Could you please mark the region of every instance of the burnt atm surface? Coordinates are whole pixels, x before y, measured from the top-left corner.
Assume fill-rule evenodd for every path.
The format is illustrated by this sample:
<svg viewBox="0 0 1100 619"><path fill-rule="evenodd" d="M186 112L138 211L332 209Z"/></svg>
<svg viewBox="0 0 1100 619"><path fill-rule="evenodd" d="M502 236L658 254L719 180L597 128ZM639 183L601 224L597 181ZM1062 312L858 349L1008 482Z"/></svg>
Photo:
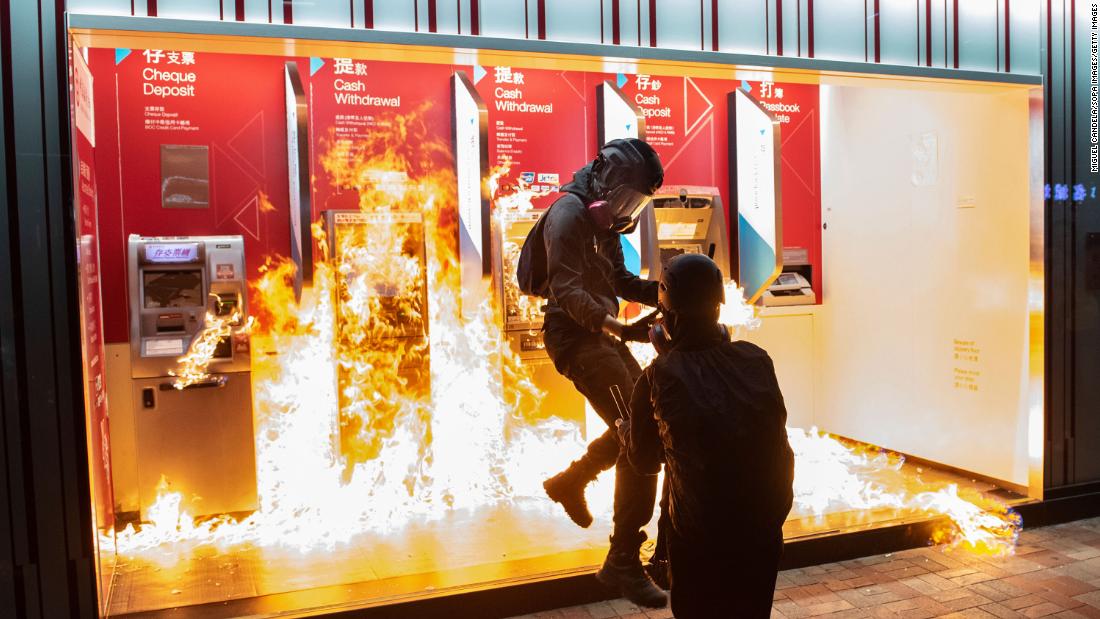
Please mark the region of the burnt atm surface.
<svg viewBox="0 0 1100 619"><path fill-rule="evenodd" d="M730 264L730 251L725 212L718 189L713 187L678 185L665 185L653 195L652 207L644 211L639 223L641 233L643 274L654 280L659 279L664 266L674 257L686 253L697 253L707 255L713 259L728 279L731 275Z"/></svg>
<svg viewBox="0 0 1100 619"><path fill-rule="evenodd" d="M247 318L247 288L242 236L145 237L131 235L128 241L128 260L132 397L135 413L135 434L138 469L139 504L143 517L163 489L182 492L188 512L198 516L252 511L258 507L252 409L250 342L247 333L239 329ZM234 334L220 339L206 369L207 377L183 388L175 388L180 359L207 325L207 316L234 318Z"/></svg>
<svg viewBox="0 0 1100 619"><path fill-rule="evenodd" d="M515 412L533 418L559 417L583 424L585 417L585 401L569 380L558 374L546 352L542 333L544 299L523 294L519 289L516 277L516 268L520 252L528 234L546 209L537 209L528 211L503 211L494 216L493 252L493 292L500 301L506 343L519 357L531 374L532 381L544 394L536 410Z"/></svg>
<svg viewBox="0 0 1100 619"><path fill-rule="evenodd" d="M386 401L427 400L430 396L428 285L426 258L426 229L423 213L410 211L382 211L326 210L323 214L329 254L335 269L334 303L336 315L334 351L337 361L339 451L344 458L346 475L355 463L366 461L378 455L382 441L393 427L394 419L383 410L359 409L364 402L379 399L369 394L382 392Z"/></svg>

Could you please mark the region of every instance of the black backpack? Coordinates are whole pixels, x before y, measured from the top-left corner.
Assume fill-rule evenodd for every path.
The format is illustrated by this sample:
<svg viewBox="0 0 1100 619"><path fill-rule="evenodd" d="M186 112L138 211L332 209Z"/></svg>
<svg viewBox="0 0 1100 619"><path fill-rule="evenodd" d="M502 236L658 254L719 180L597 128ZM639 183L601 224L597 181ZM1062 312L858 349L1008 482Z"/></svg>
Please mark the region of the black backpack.
<svg viewBox="0 0 1100 619"><path fill-rule="evenodd" d="M521 249L516 268L516 277L520 291L524 294L546 298L549 296L549 288L546 251L543 231L547 213L553 208L553 204L539 218L528 234Z"/></svg>

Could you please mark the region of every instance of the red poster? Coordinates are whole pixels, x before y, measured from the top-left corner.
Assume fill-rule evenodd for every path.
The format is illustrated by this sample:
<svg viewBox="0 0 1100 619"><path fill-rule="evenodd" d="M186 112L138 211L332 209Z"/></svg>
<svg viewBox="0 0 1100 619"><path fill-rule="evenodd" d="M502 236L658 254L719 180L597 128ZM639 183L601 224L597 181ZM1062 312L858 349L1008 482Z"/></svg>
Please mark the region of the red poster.
<svg viewBox="0 0 1100 619"><path fill-rule="evenodd" d="M818 87L814 85L740 81L653 75L592 75L588 83L594 100L595 87L605 79L617 85L642 112L646 120L646 139L659 154L665 167L665 184L717 187L726 208L732 208L732 198L729 194L729 167L727 95L736 88L746 89L776 116L780 123L781 147L781 192L783 204L783 237L786 262L808 262L813 268L813 287L820 303L821 298L821 257ZM735 225L734 217L727 217L727 225Z"/></svg>
<svg viewBox="0 0 1100 619"><path fill-rule="evenodd" d="M99 261L99 242L97 212L96 176L94 169L94 148L95 130L92 107L92 76L79 50L73 50L73 105L76 129L76 157L75 166L77 221L78 290L80 296L82 353L85 382L86 414L96 527L109 529L114 523L114 504L111 471L110 437L104 365L105 361L102 322Z"/></svg>
<svg viewBox="0 0 1100 619"><path fill-rule="evenodd" d="M364 154L362 148L392 149L407 166L421 162L428 166L452 167L451 144L450 79L455 68L450 65L400 63L342 58L310 58L308 71L301 73L309 76L307 89L310 114L313 217L316 221L322 211L332 209L359 209L359 193L335 180L330 172L340 162L328 156L338 151L349 160ZM371 157L380 157L384 152L364 153ZM425 170L405 170L410 176ZM435 146L443 146L446 152L440 152Z"/></svg>
<svg viewBox="0 0 1100 619"><path fill-rule="evenodd" d="M289 230L284 87L284 58L277 57L150 49L91 49L90 65L98 85L95 95L99 141L96 150L97 164L104 173L99 180L105 298L110 308L105 326L108 342L127 342L126 243L127 235L241 235L245 240L247 268L253 278L268 254L289 255Z"/></svg>
<svg viewBox="0 0 1100 619"><path fill-rule="evenodd" d="M588 162L588 143L594 139L587 131L588 98L585 94L585 74L576 72L513 68L505 66L494 66L475 71L475 86L488 107L490 165L495 168L508 167L508 173L500 178L502 190L506 193L519 182L536 192L547 194L533 200L536 207L548 207L557 196L559 188L571 181L574 172Z"/></svg>
<svg viewBox="0 0 1100 619"><path fill-rule="evenodd" d="M780 122L781 150L781 186L783 209L784 263L810 263L813 270L813 288L819 304L822 300L821 200L820 187L820 142L819 89L818 85L762 82L745 82L750 91Z"/></svg>

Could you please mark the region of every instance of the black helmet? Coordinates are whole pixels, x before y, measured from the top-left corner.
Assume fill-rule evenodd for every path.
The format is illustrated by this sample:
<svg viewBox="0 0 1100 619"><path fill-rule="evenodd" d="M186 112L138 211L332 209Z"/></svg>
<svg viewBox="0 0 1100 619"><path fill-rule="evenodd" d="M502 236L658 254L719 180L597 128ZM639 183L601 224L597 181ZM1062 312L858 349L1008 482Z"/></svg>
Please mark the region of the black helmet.
<svg viewBox="0 0 1100 619"><path fill-rule="evenodd" d="M651 146L644 141L636 138L612 139L601 148L593 165L594 188L599 198L606 199L606 194L620 186L628 186L646 195L651 195L663 184L664 174L663 167L657 154Z"/></svg>
<svg viewBox="0 0 1100 619"><path fill-rule="evenodd" d="M725 301L723 278L720 268L705 254L687 253L673 257L663 268L660 279L658 303L663 313L706 318L717 318L717 309Z"/></svg>
<svg viewBox="0 0 1100 619"><path fill-rule="evenodd" d="M635 138L613 140L604 145L592 165L592 191L599 200L606 202L612 229L618 232L625 232L631 229L639 215L651 199L652 194L662 185L664 176L662 164L653 148L643 141Z"/></svg>

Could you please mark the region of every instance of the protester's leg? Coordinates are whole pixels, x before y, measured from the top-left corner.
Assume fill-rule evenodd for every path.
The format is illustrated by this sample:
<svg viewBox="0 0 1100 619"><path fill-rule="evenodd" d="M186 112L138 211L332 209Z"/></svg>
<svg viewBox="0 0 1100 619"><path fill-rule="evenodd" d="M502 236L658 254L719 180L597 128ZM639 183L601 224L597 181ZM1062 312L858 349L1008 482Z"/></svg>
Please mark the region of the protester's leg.
<svg viewBox="0 0 1100 619"><path fill-rule="evenodd" d="M746 537L751 538L753 542L744 541L733 545L732 550L737 552L738 561L731 563L736 567L733 577L737 584L736 589L737 598L744 601L739 604L744 617L770 617L782 546L782 530L773 532L761 531L745 531Z"/></svg>
<svg viewBox="0 0 1100 619"><path fill-rule="evenodd" d="M653 554L650 560L649 573L657 584L663 588L669 589L668 534L671 526L668 509L670 483L667 468L661 490L661 498L659 504L659 513L657 529L657 537Z"/></svg>
<svg viewBox="0 0 1100 619"><path fill-rule="evenodd" d="M712 565L685 541L677 537L674 530L670 528L665 533L665 541L669 559L669 571L671 607L674 616L678 619L700 619L726 615L741 617L741 614L731 613L737 606L713 606L709 584L711 573L717 567Z"/></svg>
<svg viewBox="0 0 1100 619"><path fill-rule="evenodd" d="M584 487L602 471L616 464L615 508L612 547L623 553L633 552L635 557L646 535L640 530L652 517L656 488L655 477L638 475L621 452L617 433L613 427L620 414L610 390L613 385L619 388L626 402L629 398L641 370L624 345L614 343L607 337L593 337L579 341L567 351L550 351L556 367L571 381L609 428L590 443L585 454L564 471L546 481L544 486L550 498L562 504L570 518L581 527L588 527L592 520L583 496Z"/></svg>
<svg viewBox="0 0 1100 619"><path fill-rule="evenodd" d="M774 540L772 534L747 531L735 541L723 541L718 534L708 539L705 543L687 543L670 528L666 537L670 561L671 605L676 619L690 619L720 617L735 617L749 619L765 619L770 617L782 541L781 536Z"/></svg>
<svg viewBox="0 0 1100 619"><path fill-rule="evenodd" d="M652 517L656 493L656 476L640 475L631 466L625 452L621 451L614 425L620 414L612 393L612 386L618 388L627 402L641 370L625 346L621 344L610 344L605 341L604 345L579 349L570 364L570 378L608 426L608 430L590 444L585 457L590 461L602 465L615 463L616 471L612 549L623 552L632 552L636 556L645 536L641 529Z"/></svg>

